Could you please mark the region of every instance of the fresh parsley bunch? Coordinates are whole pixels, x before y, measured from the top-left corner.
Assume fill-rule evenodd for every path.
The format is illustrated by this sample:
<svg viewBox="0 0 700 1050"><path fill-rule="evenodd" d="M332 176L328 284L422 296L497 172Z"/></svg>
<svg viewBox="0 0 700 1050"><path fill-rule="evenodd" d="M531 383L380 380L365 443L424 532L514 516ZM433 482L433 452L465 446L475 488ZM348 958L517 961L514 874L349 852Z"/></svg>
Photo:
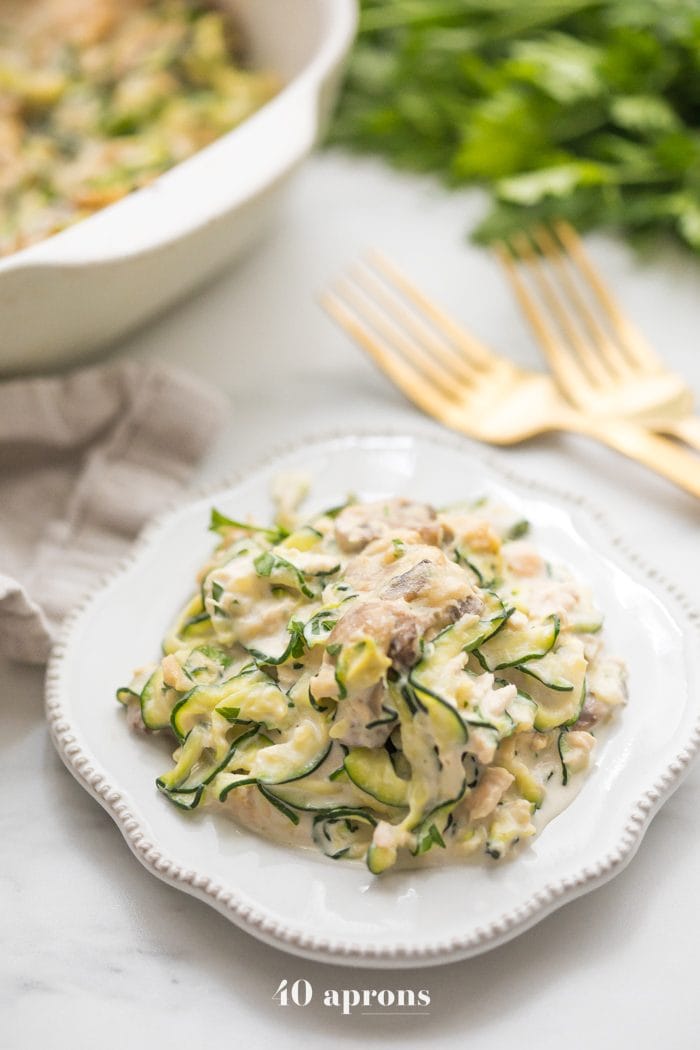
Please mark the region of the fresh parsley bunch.
<svg viewBox="0 0 700 1050"><path fill-rule="evenodd" d="M361 26L330 142L359 151L380 153L398 167L439 174L449 185L482 184L489 188L493 207L474 235L487 241L530 223L561 215L580 227L615 226L631 232L669 231L700 253L700 0L362 0Z"/></svg>

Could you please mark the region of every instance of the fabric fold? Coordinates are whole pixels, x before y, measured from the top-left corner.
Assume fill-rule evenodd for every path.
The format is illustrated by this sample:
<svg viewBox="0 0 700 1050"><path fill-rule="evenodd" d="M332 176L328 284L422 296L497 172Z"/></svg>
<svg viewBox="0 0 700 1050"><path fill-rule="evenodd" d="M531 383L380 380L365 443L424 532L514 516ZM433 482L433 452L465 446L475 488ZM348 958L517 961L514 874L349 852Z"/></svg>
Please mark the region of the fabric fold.
<svg viewBox="0 0 700 1050"><path fill-rule="evenodd" d="M88 369L65 376L11 381L0 385L0 654L35 664L46 660L61 620L128 548L145 523L176 498L223 423L227 399L188 374L163 364L124 363Z"/></svg>

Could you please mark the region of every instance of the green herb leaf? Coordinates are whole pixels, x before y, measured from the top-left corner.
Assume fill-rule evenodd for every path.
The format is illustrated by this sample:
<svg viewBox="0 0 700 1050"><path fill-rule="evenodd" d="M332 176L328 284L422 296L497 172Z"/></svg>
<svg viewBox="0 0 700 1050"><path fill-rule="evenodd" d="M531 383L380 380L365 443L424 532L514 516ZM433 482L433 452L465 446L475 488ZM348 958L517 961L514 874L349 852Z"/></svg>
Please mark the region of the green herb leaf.
<svg viewBox="0 0 700 1050"><path fill-rule="evenodd" d="M310 599L315 598L315 592L308 584L302 571L287 560L270 551L266 551L255 558L253 563L256 573L260 576L268 578L277 586L290 586L298 590L306 597Z"/></svg>
<svg viewBox="0 0 700 1050"><path fill-rule="evenodd" d="M694 0L493 0L362 0L360 29L338 113L331 129L330 143L361 152L380 154L398 168L435 174L450 186L479 183L489 190L492 209L472 234L483 243L559 216L583 229L598 226L616 227L639 235L668 231L695 251L700 251L700 94L698 90L698 48L700 11Z"/></svg>
<svg viewBox="0 0 700 1050"><path fill-rule="evenodd" d="M509 529L506 534L505 539L509 541L515 540L521 538L529 532L530 526L529 520L522 519L515 522Z"/></svg>
<svg viewBox="0 0 700 1050"><path fill-rule="evenodd" d="M261 533L274 544L285 538L289 533L281 527L270 528L240 521L231 518L223 514L215 508L211 508L209 530L222 534L229 528L233 527L251 532Z"/></svg>
<svg viewBox="0 0 700 1050"><path fill-rule="evenodd" d="M217 713L227 720L233 722L238 719L240 712L240 708L234 707L222 707L220 706L216 708Z"/></svg>
<svg viewBox="0 0 700 1050"><path fill-rule="evenodd" d="M304 635L304 624L296 620L291 620L288 625L288 629L291 639L289 651L289 657L297 659L303 656L306 650L306 641Z"/></svg>

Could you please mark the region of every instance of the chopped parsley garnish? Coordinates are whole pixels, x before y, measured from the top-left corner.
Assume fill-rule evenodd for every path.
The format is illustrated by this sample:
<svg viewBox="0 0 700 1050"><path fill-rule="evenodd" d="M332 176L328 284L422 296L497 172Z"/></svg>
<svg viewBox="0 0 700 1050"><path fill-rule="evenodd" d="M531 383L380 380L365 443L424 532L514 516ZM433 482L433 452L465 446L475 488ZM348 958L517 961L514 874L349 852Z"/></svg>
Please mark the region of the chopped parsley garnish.
<svg viewBox="0 0 700 1050"><path fill-rule="evenodd" d="M233 519L223 514L215 508L211 508L209 530L221 534L231 527L262 534L273 544L277 543L289 535L288 531L279 526L272 528L265 527Z"/></svg>

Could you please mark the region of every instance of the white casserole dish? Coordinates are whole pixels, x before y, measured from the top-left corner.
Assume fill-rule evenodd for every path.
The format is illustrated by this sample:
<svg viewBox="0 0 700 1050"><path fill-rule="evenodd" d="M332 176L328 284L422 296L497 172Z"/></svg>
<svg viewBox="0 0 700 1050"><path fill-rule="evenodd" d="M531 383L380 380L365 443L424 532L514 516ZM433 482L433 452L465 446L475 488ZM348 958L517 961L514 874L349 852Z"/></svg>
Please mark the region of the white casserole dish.
<svg viewBox="0 0 700 1050"><path fill-rule="evenodd" d="M112 341L158 312L244 251L275 214L288 176L313 146L337 93L343 61L353 41L357 16L356 0L219 0L233 11L244 29L254 65L277 72L285 84L279 95L237 128L142 189L57 235L0 260L0 373L35 371L77 358Z"/></svg>

